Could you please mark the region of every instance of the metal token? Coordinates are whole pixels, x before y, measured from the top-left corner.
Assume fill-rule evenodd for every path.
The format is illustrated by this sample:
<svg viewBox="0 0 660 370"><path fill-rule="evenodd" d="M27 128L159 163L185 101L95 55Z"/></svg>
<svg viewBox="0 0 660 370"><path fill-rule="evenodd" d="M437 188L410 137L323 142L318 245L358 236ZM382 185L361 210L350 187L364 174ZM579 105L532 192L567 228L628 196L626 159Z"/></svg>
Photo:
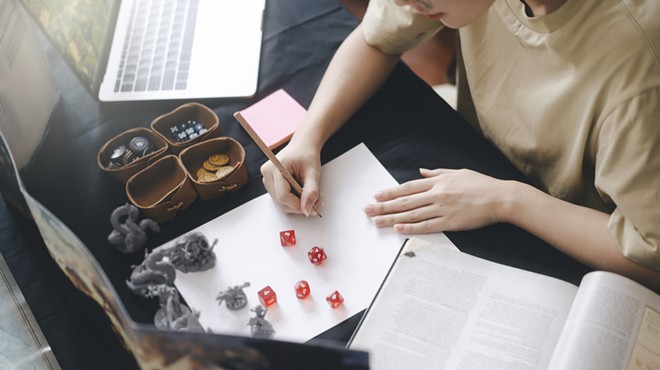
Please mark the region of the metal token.
<svg viewBox="0 0 660 370"><path fill-rule="evenodd" d="M221 166L217 171L215 174L218 179L221 179L227 176L233 172L234 171L234 167L232 166Z"/></svg>
<svg viewBox="0 0 660 370"><path fill-rule="evenodd" d="M229 163L229 156L221 153L222 154L214 154L209 157L208 160L210 163L216 166L223 166Z"/></svg>
<svg viewBox="0 0 660 370"><path fill-rule="evenodd" d="M125 152L126 152L127 148L125 145L121 145L115 148L114 148L110 157L111 162L112 161L120 161Z"/></svg>
<svg viewBox="0 0 660 370"><path fill-rule="evenodd" d="M148 148L151 148L153 145L149 139L145 137L141 136L134 136L130 141L128 145L128 146L131 151L139 153L143 151Z"/></svg>

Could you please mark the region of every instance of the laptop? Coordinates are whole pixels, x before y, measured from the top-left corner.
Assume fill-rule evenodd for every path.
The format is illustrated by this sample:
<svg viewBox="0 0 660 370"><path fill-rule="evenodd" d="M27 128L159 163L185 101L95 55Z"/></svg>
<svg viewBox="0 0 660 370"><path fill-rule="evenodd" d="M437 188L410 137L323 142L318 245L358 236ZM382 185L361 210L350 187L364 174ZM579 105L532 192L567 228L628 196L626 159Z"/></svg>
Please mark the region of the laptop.
<svg viewBox="0 0 660 370"><path fill-rule="evenodd" d="M24 6L57 50L61 54L90 93L101 101L130 101L248 97L256 93L262 38L262 23L265 0L84 0L64 1L42 0L20 0Z"/></svg>

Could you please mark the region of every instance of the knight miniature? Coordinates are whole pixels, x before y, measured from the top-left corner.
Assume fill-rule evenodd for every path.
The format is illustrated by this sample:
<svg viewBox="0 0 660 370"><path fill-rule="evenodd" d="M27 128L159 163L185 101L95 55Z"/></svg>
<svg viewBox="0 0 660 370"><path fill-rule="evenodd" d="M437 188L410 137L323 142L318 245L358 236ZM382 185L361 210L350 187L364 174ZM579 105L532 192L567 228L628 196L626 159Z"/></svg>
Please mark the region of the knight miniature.
<svg viewBox="0 0 660 370"><path fill-rule="evenodd" d="M250 310L255 313L255 317L251 317L247 325L250 326L250 332L252 337L263 338L270 338L274 335L275 331L271 323L264 318L267 312L267 308L261 305L259 305Z"/></svg>
<svg viewBox="0 0 660 370"><path fill-rule="evenodd" d="M228 288L226 291L222 291L217 295L216 300L218 300L218 304L221 305L224 300L227 308L231 310L239 310L247 305L247 297L243 289L250 286L250 282L246 282L242 285L238 285L233 287Z"/></svg>

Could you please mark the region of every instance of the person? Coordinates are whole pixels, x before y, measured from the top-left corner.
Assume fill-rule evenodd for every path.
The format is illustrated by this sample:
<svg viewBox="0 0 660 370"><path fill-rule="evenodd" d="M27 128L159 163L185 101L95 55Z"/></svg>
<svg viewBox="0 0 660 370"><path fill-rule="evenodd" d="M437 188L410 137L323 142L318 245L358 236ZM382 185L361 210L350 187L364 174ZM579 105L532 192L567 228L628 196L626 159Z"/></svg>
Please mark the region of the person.
<svg viewBox="0 0 660 370"><path fill-rule="evenodd" d="M502 221L519 226L591 268L616 272L660 290L660 21L660 2L647 0L371 0L361 24L342 43L329 65L305 117L289 144L278 153L279 160L304 184L300 199L291 193L290 187L269 161L261 167L265 187L284 212L314 215L312 205L319 204L320 150L328 138L383 84L403 52L428 39L443 26L459 29L458 111L473 127L493 143L539 187L496 179L470 170L420 169L421 178L375 194L373 203L363 208L377 227L392 227L400 233L425 233L474 229Z"/></svg>

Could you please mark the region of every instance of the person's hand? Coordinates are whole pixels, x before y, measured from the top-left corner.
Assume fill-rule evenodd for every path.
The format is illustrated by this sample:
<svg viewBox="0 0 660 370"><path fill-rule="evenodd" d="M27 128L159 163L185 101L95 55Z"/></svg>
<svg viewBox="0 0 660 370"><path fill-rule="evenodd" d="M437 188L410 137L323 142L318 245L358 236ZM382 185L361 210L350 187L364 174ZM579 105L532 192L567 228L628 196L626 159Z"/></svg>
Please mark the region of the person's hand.
<svg viewBox="0 0 660 370"><path fill-rule="evenodd" d="M379 192L375 196L376 203L365 206L364 211L378 227L388 227L393 226L396 231L407 234L426 233L474 229L501 221L498 216L502 202L506 181L500 180L466 169L459 170L441 169L430 170L420 169L422 179L410 181L399 186Z"/></svg>
<svg viewBox="0 0 660 370"><path fill-rule="evenodd" d="M311 215L316 215L313 206L320 203L319 183L321 166L320 161L320 151L313 147L304 144L298 145L292 142L279 152L277 156L284 167L288 169L294 178L298 180L303 189L300 199L293 193L290 185L271 161L267 161L261 168L264 185L275 202L284 212L289 213Z"/></svg>

